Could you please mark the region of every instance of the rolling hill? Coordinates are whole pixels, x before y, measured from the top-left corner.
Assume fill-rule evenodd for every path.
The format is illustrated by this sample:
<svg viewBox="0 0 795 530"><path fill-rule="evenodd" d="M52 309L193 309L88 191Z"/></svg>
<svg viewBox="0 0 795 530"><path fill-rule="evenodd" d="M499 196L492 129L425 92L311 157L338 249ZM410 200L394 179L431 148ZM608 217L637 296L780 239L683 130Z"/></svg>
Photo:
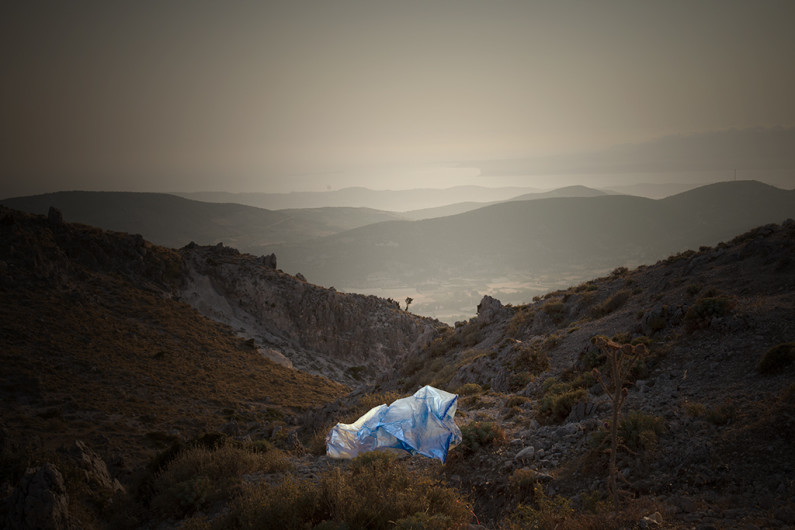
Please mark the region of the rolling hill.
<svg viewBox="0 0 795 530"><path fill-rule="evenodd" d="M35 214L46 214L50 205L62 211L67 220L118 231L142 234L146 239L161 245L179 248L192 241L202 244L226 243L242 250L256 252L269 245L324 236L380 221L399 219L398 215L366 208L325 208L273 211L241 204L200 202L166 194L148 193L71 191L0 200L1 205Z"/></svg>
<svg viewBox="0 0 795 530"><path fill-rule="evenodd" d="M710 185L660 200L628 196L565 197L501 203L457 215L419 221L393 221L370 225L309 242L271 247L286 270L299 271L321 284L344 286L371 286L385 278L408 285L442 281L455 276L488 277L504 275L578 272L587 277L616 266L649 263L676 252L714 243L757 225L795 217L795 193L752 181Z"/></svg>
<svg viewBox="0 0 795 530"><path fill-rule="evenodd" d="M490 202L461 202L438 207L407 211L401 214L405 219L412 220L419 220L456 215L506 201L492 201ZM510 198L509 201L526 200L531 200L556 197L584 197L604 195L604 192L583 186L569 186L545 192L526 193Z"/></svg>
<svg viewBox="0 0 795 530"><path fill-rule="evenodd" d="M518 187L495 188L476 186L456 186L451 188L441 189L376 190L361 187L351 187L332 191L314 192L266 193L243 193L209 192L179 193L180 196L190 199L211 202L232 202L270 209L336 207L366 207L395 212L399 212L436 207L463 202L507 200L520 194L536 191L531 188Z"/></svg>
<svg viewBox="0 0 795 530"><path fill-rule="evenodd" d="M482 294L493 294L512 303L601 274L616 267L651 263L673 253L712 244L757 225L795 217L794 193L750 180L709 185L661 199L606 194L589 188L573 187L485 206L479 203L455 204L442 208L398 214L363 208L322 208L272 211L236 204L205 203L162 194L72 192L8 199L0 203L41 214L52 204L62 209L65 219L143 235L147 240L178 248L191 240L201 244L223 243L257 255L276 253L280 267L289 272L302 274L317 284L399 300L414 298L413 311L451 322L471 316L472 309Z"/></svg>

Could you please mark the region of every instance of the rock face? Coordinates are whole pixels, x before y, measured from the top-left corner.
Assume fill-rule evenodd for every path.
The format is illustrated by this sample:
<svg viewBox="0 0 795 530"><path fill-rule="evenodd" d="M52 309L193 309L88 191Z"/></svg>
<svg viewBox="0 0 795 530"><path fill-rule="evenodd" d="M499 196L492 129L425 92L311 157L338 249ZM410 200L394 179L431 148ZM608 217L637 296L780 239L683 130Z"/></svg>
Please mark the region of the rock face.
<svg viewBox="0 0 795 530"><path fill-rule="evenodd" d="M57 530L69 528L68 497L61 474L54 465L48 463L37 469L30 469L22 479L9 500L6 527L13 530L33 529L50 530Z"/></svg>
<svg viewBox="0 0 795 530"><path fill-rule="evenodd" d="M180 250L188 269L187 282L180 296L206 316L231 326L243 336L254 338L258 348L271 358L273 351L282 355L300 370L325 376L347 384L357 384L371 381L388 370L398 361L408 354L416 352L431 341L442 323L402 311L386 300L373 296L342 293L315 285L275 269L275 257L257 258L222 245L208 246L191 245Z"/></svg>
<svg viewBox="0 0 795 530"><path fill-rule="evenodd" d="M488 295L485 295L477 307L478 320L486 324L492 323L505 312L503 305L499 300Z"/></svg>
<svg viewBox="0 0 795 530"><path fill-rule="evenodd" d="M62 449L61 452L71 459L82 472L86 482L90 486L95 489L101 489L113 493L125 491L123 487L116 479L111 477L106 464L99 455L92 450L83 442L78 440L70 447Z"/></svg>

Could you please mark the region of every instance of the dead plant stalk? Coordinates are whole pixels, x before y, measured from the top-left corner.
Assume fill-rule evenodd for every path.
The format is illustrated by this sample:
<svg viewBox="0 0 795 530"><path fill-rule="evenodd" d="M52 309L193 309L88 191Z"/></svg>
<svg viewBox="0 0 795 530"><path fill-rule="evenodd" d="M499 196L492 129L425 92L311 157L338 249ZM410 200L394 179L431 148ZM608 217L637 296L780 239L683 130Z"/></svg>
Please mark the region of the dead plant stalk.
<svg viewBox="0 0 795 530"><path fill-rule="evenodd" d="M618 428L620 411L626 399L628 392L624 385L628 382L632 367L639 358L647 353L646 345L619 344L600 336L594 338L594 344L606 354L608 382L595 367L593 373L612 403L612 417L610 425L610 459L608 471L608 486L613 496L614 510L618 511L619 501L619 492L617 482L619 474L616 463L618 444Z"/></svg>

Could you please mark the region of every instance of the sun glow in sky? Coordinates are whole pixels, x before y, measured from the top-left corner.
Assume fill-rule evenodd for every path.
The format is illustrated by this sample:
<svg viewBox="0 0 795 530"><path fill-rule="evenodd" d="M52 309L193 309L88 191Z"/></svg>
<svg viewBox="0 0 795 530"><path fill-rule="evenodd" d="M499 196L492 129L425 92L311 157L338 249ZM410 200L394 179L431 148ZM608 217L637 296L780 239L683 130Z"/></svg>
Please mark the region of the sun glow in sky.
<svg viewBox="0 0 795 530"><path fill-rule="evenodd" d="M266 2L146 1L134 2L5 2L0 8L0 39L3 61L0 107L0 197L70 189L149 191L259 191L324 190L359 184L378 189L454 186L458 184L552 186L562 181L524 175L495 176L481 170L482 162L598 151L618 144L639 143L670 135L762 127L795 127L795 30L795 3L778 1L552 2L450 0L383 2L343 0Z"/></svg>

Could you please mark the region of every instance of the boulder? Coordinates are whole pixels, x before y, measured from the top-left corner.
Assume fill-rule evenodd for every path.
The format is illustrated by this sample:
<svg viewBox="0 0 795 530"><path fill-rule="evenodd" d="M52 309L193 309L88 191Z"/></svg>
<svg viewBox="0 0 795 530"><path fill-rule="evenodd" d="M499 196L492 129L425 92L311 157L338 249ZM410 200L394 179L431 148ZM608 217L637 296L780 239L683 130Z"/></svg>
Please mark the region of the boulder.
<svg viewBox="0 0 795 530"><path fill-rule="evenodd" d="M478 319L483 322L488 323L492 322L503 312L504 308L500 301L488 295L485 295L477 307Z"/></svg>
<svg viewBox="0 0 795 530"><path fill-rule="evenodd" d="M53 464L47 463L39 468L29 469L16 488L8 501L8 510L6 522L6 528L13 530L31 529L52 530L59 530L69 528L69 515L68 510L69 498L65 488L63 477Z"/></svg>
<svg viewBox="0 0 795 530"><path fill-rule="evenodd" d="M529 461L533 459L535 454L535 448L532 446L528 446L517 453L515 457L516 460L525 461Z"/></svg>

